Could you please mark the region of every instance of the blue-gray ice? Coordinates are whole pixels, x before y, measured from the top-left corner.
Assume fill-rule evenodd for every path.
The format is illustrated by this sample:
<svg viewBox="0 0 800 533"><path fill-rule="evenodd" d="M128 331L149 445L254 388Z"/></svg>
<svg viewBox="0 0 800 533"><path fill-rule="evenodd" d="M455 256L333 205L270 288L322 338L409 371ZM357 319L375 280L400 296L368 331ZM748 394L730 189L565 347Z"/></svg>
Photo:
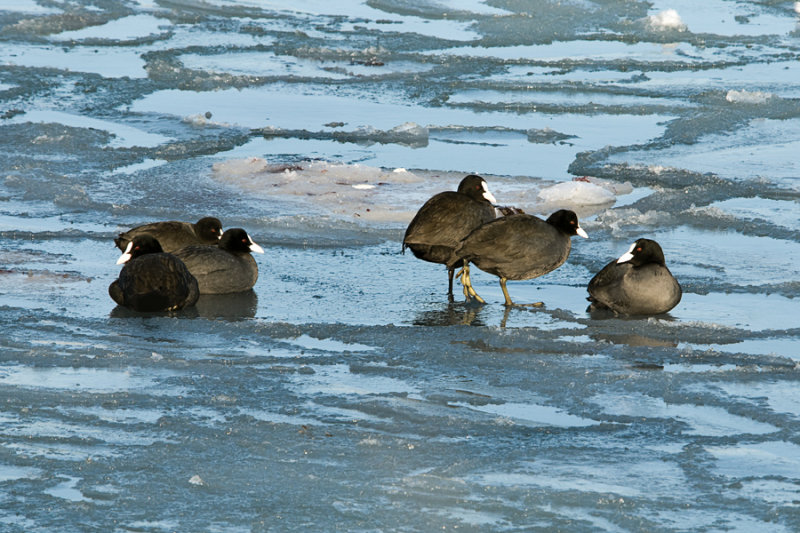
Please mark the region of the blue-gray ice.
<svg viewBox="0 0 800 533"><path fill-rule="evenodd" d="M139 531L499 531L788 532L800 530L800 9L795 1L741 1L291 0L9 0L0 5L0 528L10 532ZM577 211L590 239L576 239L567 264L538 280L508 283L515 302L544 301L543 309L505 309L496 277L474 270L472 280L486 306L447 303L445 268L399 253L404 227L426 199L473 172L483 174L499 202L542 215L564 206ZM144 316L115 308L106 288L118 273L113 237L123 229L155 220L194 220L217 215L226 227L244 227L264 249L253 292L201 298L196 307L171 315ZM640 319L589 316L586 286L592 275L641 236L658 240L685 293L670 316Z"/></svg>

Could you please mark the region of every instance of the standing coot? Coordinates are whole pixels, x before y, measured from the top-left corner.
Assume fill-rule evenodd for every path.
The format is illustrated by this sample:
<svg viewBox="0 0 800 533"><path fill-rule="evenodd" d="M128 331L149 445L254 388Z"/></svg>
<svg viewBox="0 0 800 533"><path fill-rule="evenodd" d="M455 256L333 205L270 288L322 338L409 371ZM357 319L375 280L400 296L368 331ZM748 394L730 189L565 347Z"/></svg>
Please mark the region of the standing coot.
<svg viewBox="0 0 800 533"><path fill-rule="evenodd" d="M170 253L187 246L194 245L203 245L218 244L222 231L222 226L220 220L214 217L204 217L194 223L175 221L167 221L151 223L136 227L119 235L115 240L116 246L122 250L126 248L129 242L138 235L147 234L152 236L158 240L163 250Z"/></svg>
<svg viewBox="0 0 800 533"><path fill-rule="evenodd" d="M453 252L463 238L476 228L494 219L496 215L493 205L496 201L483 178L476 175L469 175L460 182L457 192L449 191L439 193L432 197L422 206L408 226L403 241L403 252L407 246L418 259L447 265L452 259ZM448 296L452 297L453 278L455 266L448 266Z"/></svg>
<svg viewBox="0 0 800 533"><path fill-rule="evenodd" d="M117 304L139 311L147 312L176 310L196 303L199 294L198 283L181 260L171 254L164 253L158 241L150 235L138 235L130 242L116 264L125 263L117 279L109 287L109 295Z"/></svg>
<svg viewBox="0 0 800 533"><path fill-rule="evenodd" d="M183 261L198 281L200 294L221 294L245 291L251 289L257 281L258 275L258 267L250 252L264 253L263 249L251 239L244 229L234 228L224 232L217 246L189 246L177 251L175 255Z"/></svg>
<svg viewBox="0 0 800 533"><path fill-rule="evenodd" d="M681 301L682 291L680 285L667 267L662 249L656 241L642 238L636 241L625 254L618 259L611 262L595 275L588 285L589 299L592 303L589 310L610 309L617 313L629 315L653 315L665 313L675 307Z"/></svg>
<svg viewBox="0 0 800 533"><path fill-rule="evenodd" d="M448 264L449 268L457 266L463 260L463 270L461 279L467 299L474 296L479 302L485 303L473 290L469 276L469 262L473 263L479 268L500 278L500 285L504 295L506 307L515 305L510 298L506 288L506 281L532 279L548 273L562 265L568 257L571 247L571 236L576 235L586 238L587 234L579 225L577 215L571 210L558 210L545 221L530 214L514 214L493 220L476 229L466 237L455 251L453 260ZM540 306L540 302L530 305Z"/></svg>

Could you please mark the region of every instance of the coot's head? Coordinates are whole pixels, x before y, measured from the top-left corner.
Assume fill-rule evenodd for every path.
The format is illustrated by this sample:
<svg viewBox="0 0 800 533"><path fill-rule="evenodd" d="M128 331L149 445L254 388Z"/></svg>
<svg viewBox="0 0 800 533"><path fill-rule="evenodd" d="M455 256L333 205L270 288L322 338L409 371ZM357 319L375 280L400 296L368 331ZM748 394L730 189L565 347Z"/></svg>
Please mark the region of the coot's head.
<svg viewBox="0 0 800 533"><path fill-rule="evenodd" d="M196 224L196 231L199 237L205 241L216 241L220 239L222 235L222 225L220 220L215 217L203 217Z"/></svg>
<svg viewBox="0 0 800 533"><path fill-rule="evenodd" d="M547 222L556 228L570 236L578 235L584 238L588 238L588 234L580 227L577 216L573 211L561 209L553 213L548 217Z"/></svg>
<svg viewBox="0 0 800 533"><path fill-rule="evenodd" d="M251 252L264 253L264 250L251 239L244 229L238 228L232 228L224 232L221 238L219 245L220 248L233 252Z"/></svg>
<svg viewBox="0 0 800 533"><path fill-rule="evenodd" d="M656 241L648 239L642 238L633 243L628 251L617 260L617 263L624 263L628 262L635 266L639 266L650 263L665 265L665 258L661 247Z"/></svg>
<svg viewBox="0 0 800 533"><path fill-rule="evenodd" d="M475 200L488 202L495 205L497 201L495 198L489 191L487 183L482 177L473 174L466 177L461 181L458 188L458 192L467 195Z"/></svg>
<svg viewBox="0 0 800 533"><path fill-rule="evenodd" d="M129 242L125 250L115 264L123 264L134 258L147 254L154 253L162 253L163 249L157 239L147 234L143 234L134 238L133 240Z"/></svg>

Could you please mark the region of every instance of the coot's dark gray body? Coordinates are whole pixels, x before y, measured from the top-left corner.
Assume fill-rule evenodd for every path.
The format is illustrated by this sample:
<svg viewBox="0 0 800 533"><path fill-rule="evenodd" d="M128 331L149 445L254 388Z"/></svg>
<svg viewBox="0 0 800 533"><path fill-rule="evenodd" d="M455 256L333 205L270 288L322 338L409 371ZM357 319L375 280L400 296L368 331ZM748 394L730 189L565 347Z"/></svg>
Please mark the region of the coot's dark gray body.
<svg viewBox="0 0 800 533"><path fill-rule="evenodd" d="M245 291L251 289L255 284L258 278L258 267L250 252L263 253L263 249L252 241L248 234L242 228L235 228L225 231L217 246L189 246L176 251L175 255L183 261L198 282L200 294L221 294Z"/></svg>
<svg viewBox="0 0 800 533"><path fill-rule="evenodd" d="M649 239L639 239L633 244L628 252L605 266L589 283L588 288L593 309L609 309L617 313L629 315L655 315L665 313L673 308L680 302L682 295L681 287L666 265L662 249L657 242Z"/></svg>
<svg viewBox="0 0 800 533"><path fill-rule="evenodd" d="M461 181L457 191L446 191L431 197L419 210L407 228L403 241L403 250L408 247L418 259L446 265L453 259L453 251L467 235L479 226L494 219L496 215L493 205L496 201L489 191L484 179L476 175L469 175ZM455 266L448 266L448 294L452 296L452 282Z"/></svg>
<svg viewBox="0 0 800 533"><path fill-rule="evenodd" d="M181 260L171 254L164 253L158 241L149 235L141 235L134 238L128 245L125 251L118 261L125 264L120 273L118 279L109 285L109 295L118 305L144 312L170 311L179 309L196 304L199 294L198 283Z"/></svg>
<svg viewBox="0 0 800 533"><path fill-rule="evenodd" d="M196 245L208 245L217 244L222 232L222 226L220 220L214 217L204 217L194 223L171 221L156 222L139 226L121 234L115 240L115 245L123 251L134 237L145 234L150 235L158 240L163 250L170 253L187 246Z"/></svg>
<svg viewBox="0 0 800 533"><path fill-rule="evenodd" d="M506 288L506 281L532 279L548 273L562 265L569 255L571 247L571 236L576 235L587 237L585 231L580 228L577 217L573 211L561 210L552 214L546 221L530 214L514 214L496 219L479 227L463 240L454 253L455 260L451 264L456 265L463 260L464 264L473 263L480 269L499 277L506 305L513 305ZM465 290L467 297L473 296L482 301L472 289L467 268L466 277L462 277L462 283L466 281Z"/></svg>

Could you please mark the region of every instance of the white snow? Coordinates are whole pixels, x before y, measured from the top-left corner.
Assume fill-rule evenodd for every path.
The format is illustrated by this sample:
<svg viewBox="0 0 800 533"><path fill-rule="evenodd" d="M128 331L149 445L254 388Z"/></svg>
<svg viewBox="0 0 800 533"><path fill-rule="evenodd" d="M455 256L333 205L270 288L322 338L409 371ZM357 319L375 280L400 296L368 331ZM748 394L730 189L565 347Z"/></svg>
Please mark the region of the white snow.
<svg viewBox="0 0 800 533"><path fill-rule="evenodd" d="M648 17L648 26L653 29L662 31L671 30L686 31L687 27L676 10L674 9L668 9Z"/></svg>
<svg viewBox="0 0 800 533"><path fill-rule="evenodd" d="M726 100L731 103L748 104L764 104L775 96L770 93L759 91L733 90L729 90L726 96Z"/></svg>
<svg viewBox="0 0 800 533"><path fill-rule="evenodd" d="M597 205L613 203L616 197L613 192L597 184L586 181L572 181L560 183L543 189L538 193L538 199L547 204L574 205Z"/></svg>

